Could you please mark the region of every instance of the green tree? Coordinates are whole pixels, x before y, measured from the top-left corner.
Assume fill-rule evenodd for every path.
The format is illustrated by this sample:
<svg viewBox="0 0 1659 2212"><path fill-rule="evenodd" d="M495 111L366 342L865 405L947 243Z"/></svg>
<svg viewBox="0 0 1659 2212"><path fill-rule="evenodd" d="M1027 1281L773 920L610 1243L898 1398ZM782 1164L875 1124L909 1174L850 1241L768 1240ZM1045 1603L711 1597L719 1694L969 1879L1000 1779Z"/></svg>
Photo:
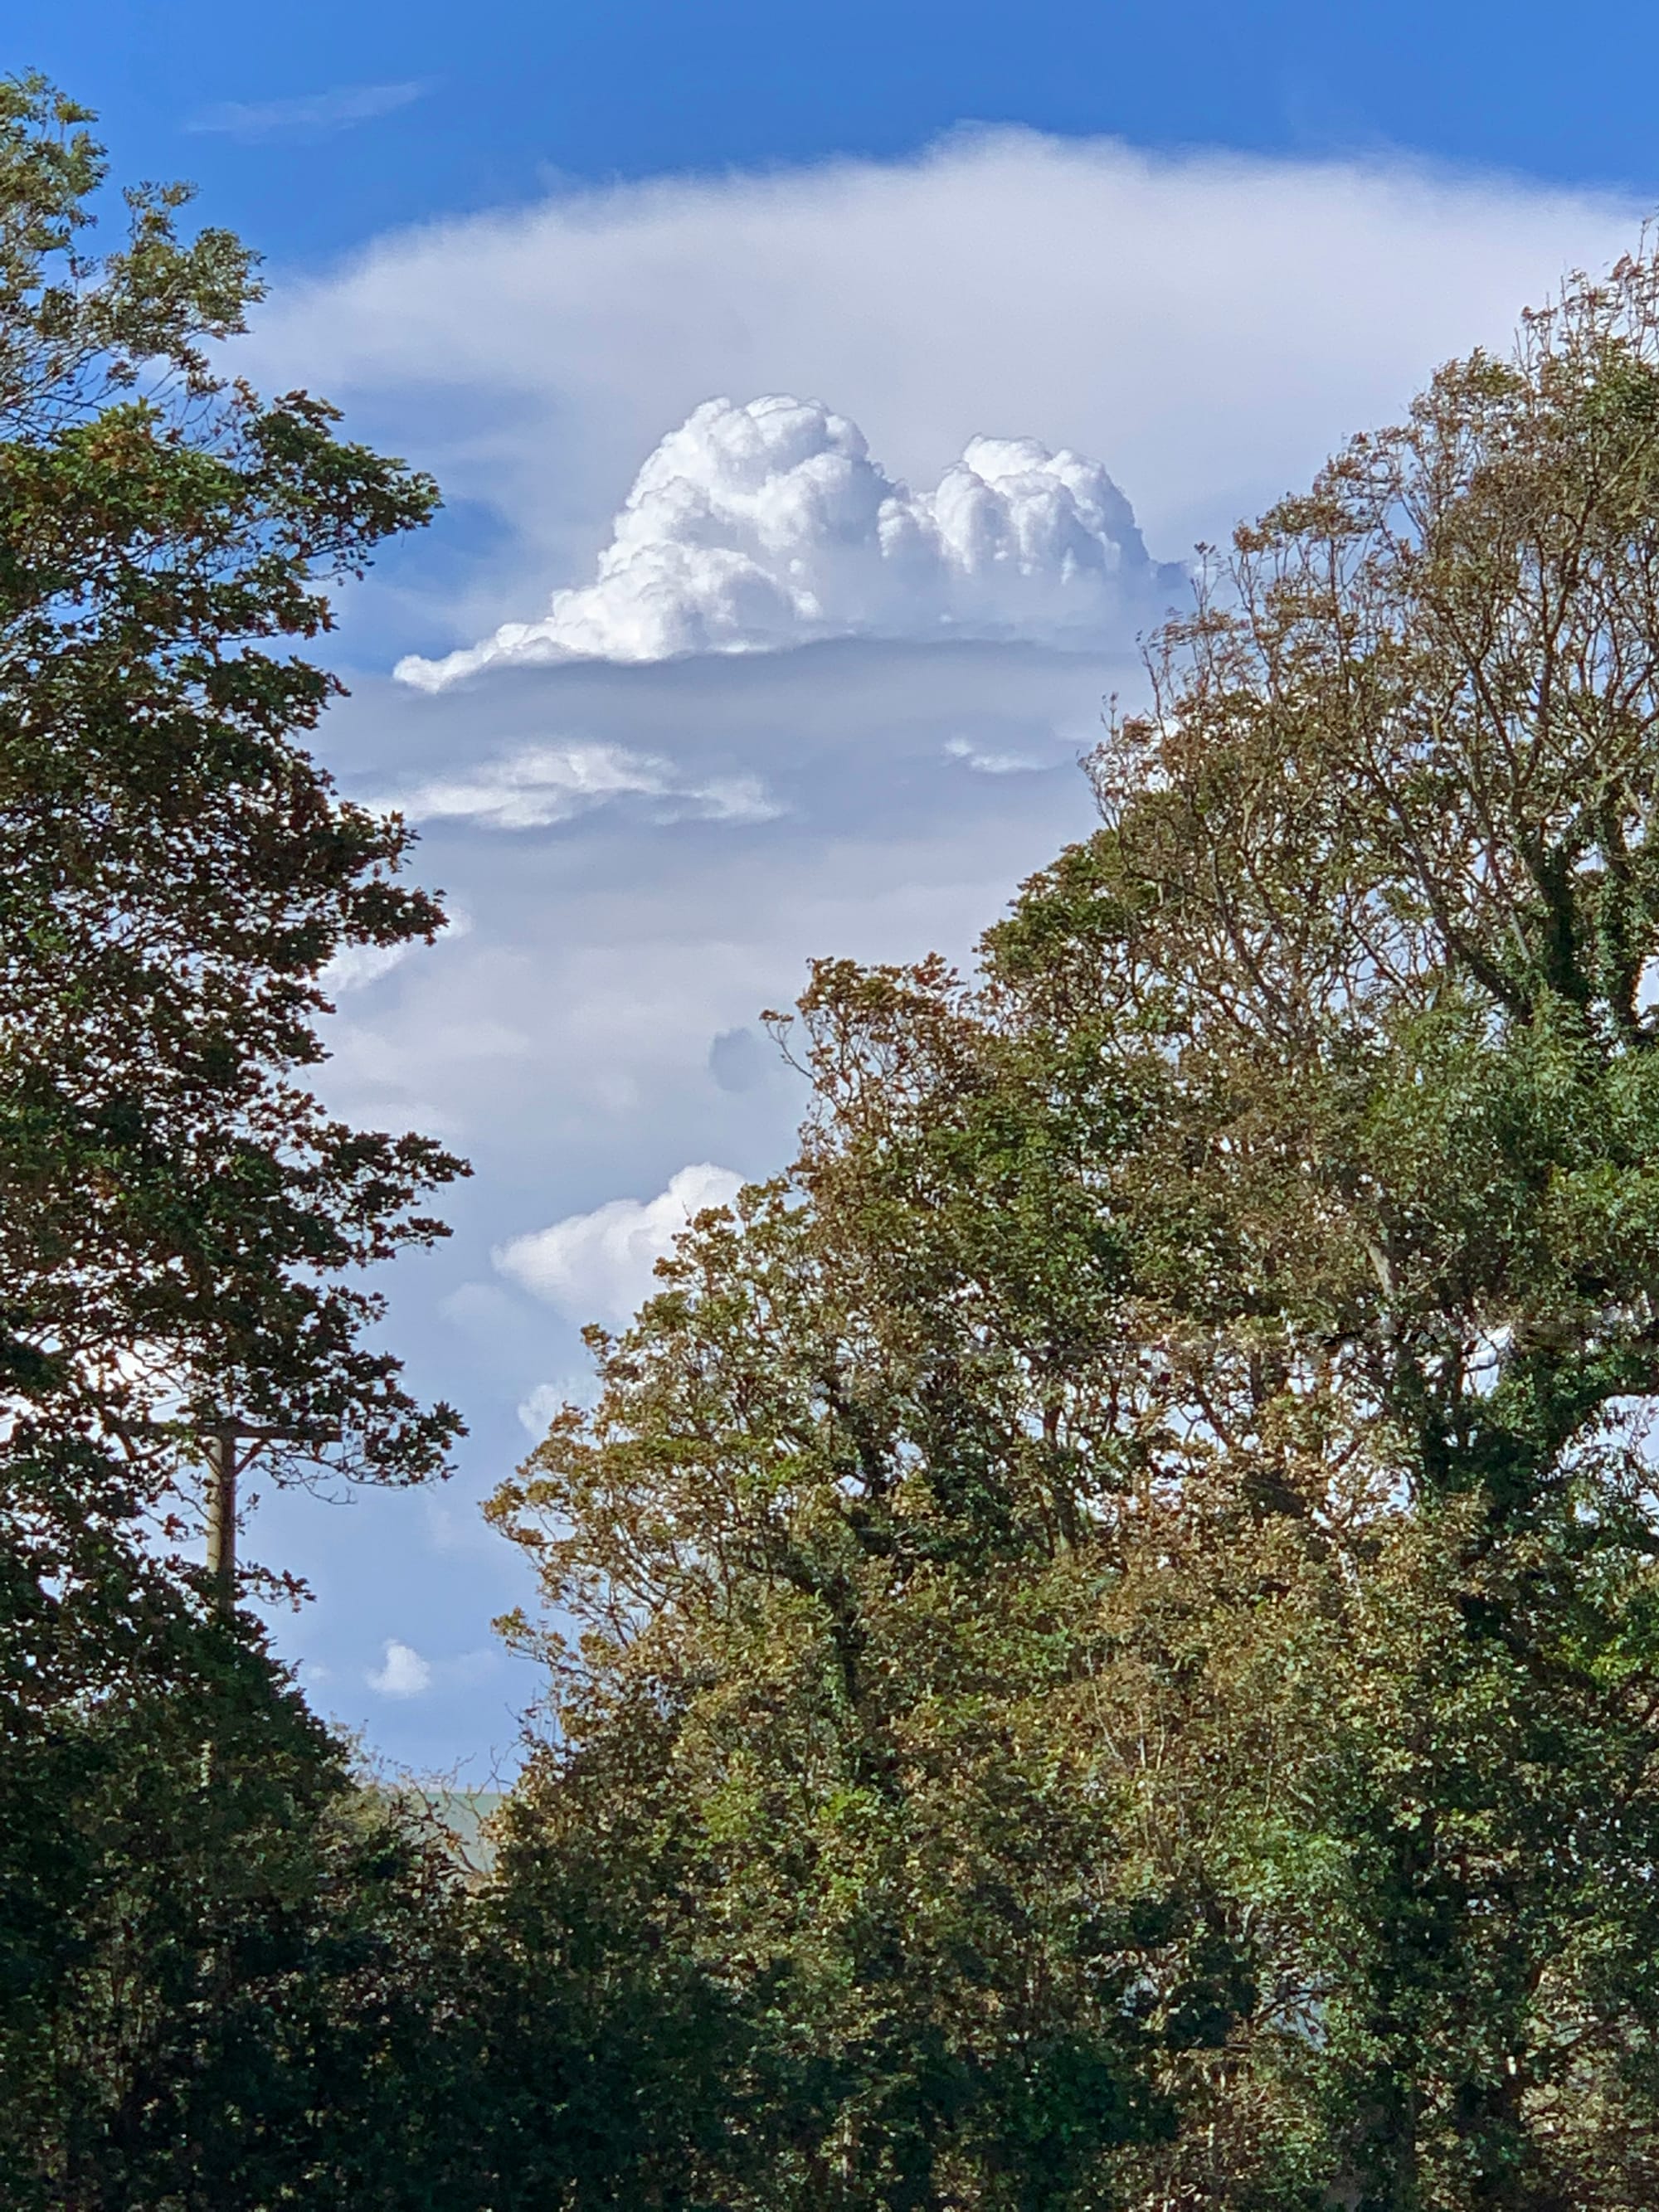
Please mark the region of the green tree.
<svg viewBox="0 0 1659 2212"><path fill-rule="evenodd" d="M481 2207L476 2051L464 1899L442 1858L356 1782L339 1747L247 1636L185 1604L159 1577L127 1575L120 1603L94 1620L52 1623L64 1677L52 1704L36 1694L28 1726L9 1729L1 1776L0 2196L20 2212L150 2212L158 2206L245 2212L286 2203L404 2212L472 2212ZM15 1621L0 1650L15 1652Z"/></svg>
<svg viewBox="0 0 1659 2212"><path fill-rule="evenodd" d="M1184 1903L1101 1856L1125 1793L1083 1723L1102 1649L1087 1600L1091 1565L1054 1534L1042 1444L1010 1497L988 1444L987 1407L954 1465L924 1446L933 1417L970 1403L959 1378L945 1381L936 1408L908 1347L871 1341L877 1316L840 1304L842 1243L818 1244L811 1216L777 1191L752 1194L739 1224L708 1220L666 1290L618 1346L601 1347L605 1394L590 1423L567 1417L495 1510L542 1559L550 1591L586 1623L579 1649L544 1644L559 1674L558 1740L533 1761L509 1820L501 1881L528 1953L555 1942L562 1915L538 1902L530 1869L605 1845L595 1872L606 1918L633 1926L660 2008L672 2014L684 1990L721 2026L726 2055L703 2124L682 2138L679 2202L752 2207L1099 2204L1102 2148L1160 2132L1167 2114L1150 2078L1152 2053L1172 2041L1214 2039L1237 2002L1237 1963ZM603 2166L580 2203L610 2202Z"/></svg>
<svg viewBox="0 0 1659 2212"><path fill-rule="evenodd" d="M333 582L359 572L378 541L426 520L436 500L430 482L334 434L334 410L300 392L266 404L213 365L258 291L250 256L222 230L179 240L182 187L131 191L125 246L100 262L82 245L105 165L80 111L33 80L0 86L0 890L5 922L0 977L0 1276L14 1466L46 1434L96 1438L141 1486L166 1482L186 1420L221 1406L270 1422L340 1431L342 1465L376 1478L416 1479L440 1467L455 1417L414 1406L390 1360L360 1342L377 1305L349 1275L438 1230L410 1201L459 1166L426 1139L373 1135L328 1121L296 1078L320 1059L319 973L339 947L431 937L442 915L428 896L396 882L410 840L401 823L343 802L301 744L338 683L282 645L330 629Z"/></svg>
<svg viewBox="0 0 1659 2212"><path fill-rule="evenodd" d="M125 241L101 260L87 246L106 167L85 112L33 77L0 84L0 2177L7 2203L82 2208L451 2203L434 2138L458 1950L452 1905L427 1860L371 1817L340 1755L265 1655L252 1621L212 1619L193 1571L162 1556L166 1519L187 1509L198 1434L225 1413L317 1438L348 1476L405 1482L441 1472L457 1417L417 1403L367 1334L380 1311L359 1271L441 1232L416 1205L460 1166L426 1139L362 1132L329 1119L304 1086L320 1056L321 971L339 947L428 939L442 923L436 902L398 881L410 840L402 823L342 802L303 745L337 684L294 649L331 627L332 592L386 537L424 521L436 500L427 479L337 435L334 410L301 392L264 403L218 366L258 289L251 256L223 230L182 235L183 188L130 191Z"/></svg>
<svg viewBox="0 0 1659 2212"><path fill-rule="evenodd" d="M1515 356L1443 370L1399 428L1360 440L1206 568L1194 611L1154 642L1150 710L1114 720L1092 765L1104 827L1035 880L987 939L981 979L823 966L800 1010L817 1104L793 1178L699 1225L630 1332L598 1344L604 1393L592 1416L568 1413L495 1508L580 1634L550 1644L556 1723L514 1816L532 1833L616 1816L644 1829L689 1955L752 2021L781 2144L757 2203L1348 2207L1385 2212L1644 2206L1659 2166L1654 1899L1659 1524L1645 1431L1659 1384L1659 1030L1644 985L1659 947L1659 258L1643 256L1527 320Z"/></svg>

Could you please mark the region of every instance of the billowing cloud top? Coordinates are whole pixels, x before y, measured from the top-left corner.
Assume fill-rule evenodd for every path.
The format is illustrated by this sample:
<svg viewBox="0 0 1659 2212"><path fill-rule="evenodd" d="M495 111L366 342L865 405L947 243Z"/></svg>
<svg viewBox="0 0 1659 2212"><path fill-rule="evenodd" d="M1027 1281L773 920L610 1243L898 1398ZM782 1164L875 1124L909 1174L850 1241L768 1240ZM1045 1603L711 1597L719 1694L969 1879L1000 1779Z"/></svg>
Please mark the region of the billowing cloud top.
<svg viewBox="0 0 1659 2212"><path fill-rule="evenodd" d="M599 1316L614 1322L626 1322L643 1301L661 1286L655 1279L656 1261L672 1252L678 1236L702 1210L728 1205L742 1187L742 1176L708 1162L685 1166L671 1177L665 1190L649 1200L616 1200L498 1247L492 1256L498 1269L580 1323Z"/></svg>
<svg viewBox="0 0 1659 2212"><path fill-rule="evenodd" d="M924 641L948 637L1098 643L1179 587L1181 569L1150 562L1129 503L1099 463L1025 439L974 438L932 491L915 493L882 470L855 424L817 402L771 395L742 404L711 398L662 441L641 469L590 586L558 591L541 621L506 624L478 645L435 661L410 656L398 665L399 678L432 690L494 663L592 658L638 663L693 653L769 650L835 636Z"/></svg>

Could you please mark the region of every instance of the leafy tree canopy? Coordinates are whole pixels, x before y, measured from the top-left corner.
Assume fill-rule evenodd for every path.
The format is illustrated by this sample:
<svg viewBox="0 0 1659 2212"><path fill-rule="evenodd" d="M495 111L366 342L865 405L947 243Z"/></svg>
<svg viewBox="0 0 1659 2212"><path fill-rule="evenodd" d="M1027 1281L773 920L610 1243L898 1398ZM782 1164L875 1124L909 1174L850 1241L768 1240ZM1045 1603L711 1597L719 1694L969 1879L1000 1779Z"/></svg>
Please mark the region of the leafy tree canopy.
<svg viewBox="0 0 1659 2212"><path fill-rule="evenodd" d="M0 83L0 2198L39 2209L477 2205L476 2178L449 2158L467 2136L453 2091L464 1944L442 1870L362 1794L342 1753L270 1661L249 1617L218 1619L155 1539L204 1422L227 1414L284 1430L354 1476L409 1481L440 1472L459 1423L447 1407L422 1407L365 1334L380 1310L357 1271L441 1231L416 1203L460 1166L424 1138L367 1133L329 1120L303 1085L320 1056L321 971L338 947L429 939L443 921L436 902L398 880L410 839L401 823L342 802L303 747L337 683L294 649L330 628L331 592L388 535L424 521L436 499L427 479L337 436L334 410L301 392L264 403L220 366L258 289L251 256L223 230L183 235L184 190L129 191L125 241L100 260L88 242L106 167L84 111L28 78Z"/></svg>
<svg viewBox="0 0 1659 2212"><path fill-rule="evenodd" d="M272 1425L337 1433L339 1463L362 1475L412 1480L438 1469L457 1422L447 1407L422 1412L362 1336L378 1305L348 1274L439 1230L410 1203L459 1166L426 1139L368 1134L327 1120L301 1081L319 1058L319 971L339 947L429 938L442 923L432 898L397 881L410 839L401 823L343 802L302 745L338 683L289 647L331 628L331 592L386 536L424 522L436 502L429 480L337 435L335 410L301 392L265 403L218 366L258 288L251 255L221 229L182 237L183 187L130 190L125 243L100 260L86 244L105 166L82 112L33 78L0 85L0 1321L15 1469L52 1437L76 1436L114 1455L141 1492L164 1485L187 1425L221 1408Z"/></svg>
<svg viewBox="0 0 1659 2212"><path fill-rule="evenodd" d="M697 1224L630 1331L594 1340L604 1391L592 1413L568 1410L494 1510L543 1569L554 1724L515 1809L509 1863L587 1832L623 1836L662 1956L714 1980L752 2037L706 2201L770 2206L1586 2208L1650 2203L1659 2169L1655 1898L1659 1524L1645 1432L1659 1381L1659 1036L1646 985L1659 942L1659 262L1646 253L1528 319L1513 359L1477 356L1442 371L1400 428L1360 440L1204 568L1195 606L1153 643L1150 707L1112 720L1092 766L1103 827L1034 880L986 940L981 975L820 966L793 1030L817 1098L794 1174Z"/></svg>

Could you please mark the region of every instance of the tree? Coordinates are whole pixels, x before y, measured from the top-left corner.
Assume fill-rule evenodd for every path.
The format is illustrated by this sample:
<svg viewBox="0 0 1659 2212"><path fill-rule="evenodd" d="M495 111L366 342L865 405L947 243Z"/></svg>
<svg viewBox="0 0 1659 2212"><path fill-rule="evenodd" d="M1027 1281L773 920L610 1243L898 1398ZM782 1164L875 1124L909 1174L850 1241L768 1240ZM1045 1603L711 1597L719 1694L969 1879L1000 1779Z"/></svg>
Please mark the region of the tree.
<svg viewBox="0 0 1659 2212"><path fill-rule="evenodd" d="M416 1479L436 1469L457 1423L447 1407L422 1413L398 1384L395 1362L360 1345L376 1303L341 1277L440 1231L410 1201L459 1167L427 1139L379 1137L330 1121L295 1079L319 1059L320 972L338 947L430 938L443 919L432 898L395 881L410 841L401 822L342 802L302 745L338 682L278 645L331 627L331 581L360 572L377 541L424 521L436 501L429 481L334 434L335 410L299 392L267 404L213 365L258 291L249 254L222 230L179 241L183 187L132 191L127 245L100 264L82 246L105 167L80 111L31 79L0 90L0 879L6 924L0 970L0 1184L8 1193L0 1258L14 1465L47 1432L97 1437L140 1486L164 1481L186 1424L220 1407L288 1425L341 1431L343 1464L376 1478Z"/></svg>
<svg viewBox="0 0 1659 2212"><path fill-rule="evenodd" d="M183 187L129 191L125 243L100 262L86 244L106 166L84 112L32 77L0 83L0 2170L8 2202L82 2207L453 2203L431 2141L458 1959L452 1906L428 1863L369 1814L343 1758L270 1660L252 1621L210 1619L196 1573L162 1555L155 1531L189 1488L200 1434L228 1414L283 1430L354 1478L416 1481L441 1472L459 1422L448 1407L421 1407L365 1334L380 1313L358 1271L442 1232L416 1202L461 1167L426 1138L366 1133L329 1119L303 1085L321 1054L322 971L338 947L430 939L443 920L436 901L398 881L410 839L401 823L342 802L303 744L338 684L290 648L329 629L333 586L435 505L428 480L337 434L334 410L301 392L264 403L218 366L258 290L252 256L222 229L182 237Z"/></svg>
<svg viewBox="0 0 1659 2212"><path fill-rule="evenodd" d="M1340 1978L1317 1979L1334 2070L1346 2084L1348 2163L1363 2202L1535 2204L1639 2197L1654 2154L1647 1906L1638 1870L1651 1838L1652 1503L1642 1436L1655 1387L1652 1032L1639 981L1655 948L1650 818L1655 739L1656 267L1644 258L1528 319L1513 362L1477 358L1442 373L1401 430L1358 441L1300 498L1240 535L1225 592L1169 635L1152 714L1113 732L1096 766L1109 823L1089 863L1130 921L1102 975L1142 1021L1157 992L1180 1039L1189 1189L1231 1231L1226 1272L1170 1275L1182 1334L1202 1347L1205 1419L1237 1465L1257 1462L1295 1498L1287 1442L1317 1406L1370 1468L1363 1601L1344 1605L1348 1768L1326 1814L1350 1877ZM1576 2109L1623 2146L1610 2181L1568 2116ZM1395 1578L1409 1565L1407 1626Z"/></svg>
<svg viewBox="0 0 1659 2212"><path fill-rule="evenodd" d="M558 1741L533 1762L509 1824L502 1881L532 1951L555 1942L560 1917L538 1903L532 1870L605 1843L599 1880L637 1933L664 2012L684 1990L721 2026L726 2054L711 2115L679 2142L684 2202L753 2207L1098 2204L1102 2149L1159 2132L1167 2116L1148 2075L1160 2046L1213 2038L1231 2012L1236 1962L1185 1901L1101 1861L1123 1794L1085 1725L1102 1646L1086 1599L1093 1566L1055 1540L1041 1444L1030 1453L1028 1526L1006 1495L981 1418L955 1464L924 1449L933 1413L970 1410L970 1392L946 1382L935 1409L919 1368L936 1350L875 1340L882 1316L842 1304L844 1245L775 1189L750 1194L738 1224L707 1217L665 1290L619 1346L600 1345L605 1393L591 1423L570 1413L494 1510L542 1559L550 1590L586 1623L579 1651L543 1643L559 1672ZM611 2202L603 2168L581 2203Z"/></svg>
<svg viewBox="0 0 1659 2212"><path fill-rule="evenodd" d="M0 2195L20 2212L147 2212L159 2205L252 2212L281 2203L400 2212L473 2212L486 2201L468 2154L477 2132L475 2041L463 1899L441 1857L358 1784L337 1744L246 1634L184 1604L157 1575L71 1640L61 1615L52 1623L66 1677L32 1699L31 1724L9 1729L0 1771ZM20 1640L8 1616L0 1652L11 1658Z"/></svg>
<svg viewBox="0 0 1659 2212"><path fill-rule="evenodd" d="M1650 2201L1659 2156L1654 1903L1659 1523L1644 1432L1659 1384L1659 1026L1644 986L1659 944L1653 800L1659 774L1659 257L1644 254L1528 319L1513 360L1477 356L1442 371L1401 428L1358 441L1205 568L1194 611L1153 643L1150 709L1115 720L1092 765L1104 826L1032 882L987 939L981 978L822 966L800 1009L817 1104L794 1176L696 1229L631 1331L599 1351L598 1411L567 1413L496 1508L583 1637L550 1651L556 1721L516 1817L535 1829L627 1805L689 1906L690 1948L812 2085L783 2132L801 2203L1362 2208L1363 2212L1635 2206Z"/></svg>

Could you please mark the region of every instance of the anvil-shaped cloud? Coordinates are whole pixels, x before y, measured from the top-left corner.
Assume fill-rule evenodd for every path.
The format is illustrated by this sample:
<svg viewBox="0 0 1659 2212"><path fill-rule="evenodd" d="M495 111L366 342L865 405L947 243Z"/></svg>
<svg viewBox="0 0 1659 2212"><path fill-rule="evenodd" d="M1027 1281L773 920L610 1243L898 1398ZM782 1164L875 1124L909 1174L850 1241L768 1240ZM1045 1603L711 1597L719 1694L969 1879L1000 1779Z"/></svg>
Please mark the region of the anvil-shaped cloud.
<svg viewBox="0 0 1659 2212"><path fill-rule="evenodd" d="M591 586L556 591L543 619L506 624L477 646L435 660L410 656L396 670L402 680L434 690L493 663L589 659L653 662L697 653L767 650L845 636L918 641L958 638L1097 645L1153 612L1182 589L1182 568L1150 561L1128 502L1099 462L1028 439L974 438L932 491L914 492L883 471L856 425L818 402L774 394L744 404L710 398L658 445L638 473Z"/></svg>

